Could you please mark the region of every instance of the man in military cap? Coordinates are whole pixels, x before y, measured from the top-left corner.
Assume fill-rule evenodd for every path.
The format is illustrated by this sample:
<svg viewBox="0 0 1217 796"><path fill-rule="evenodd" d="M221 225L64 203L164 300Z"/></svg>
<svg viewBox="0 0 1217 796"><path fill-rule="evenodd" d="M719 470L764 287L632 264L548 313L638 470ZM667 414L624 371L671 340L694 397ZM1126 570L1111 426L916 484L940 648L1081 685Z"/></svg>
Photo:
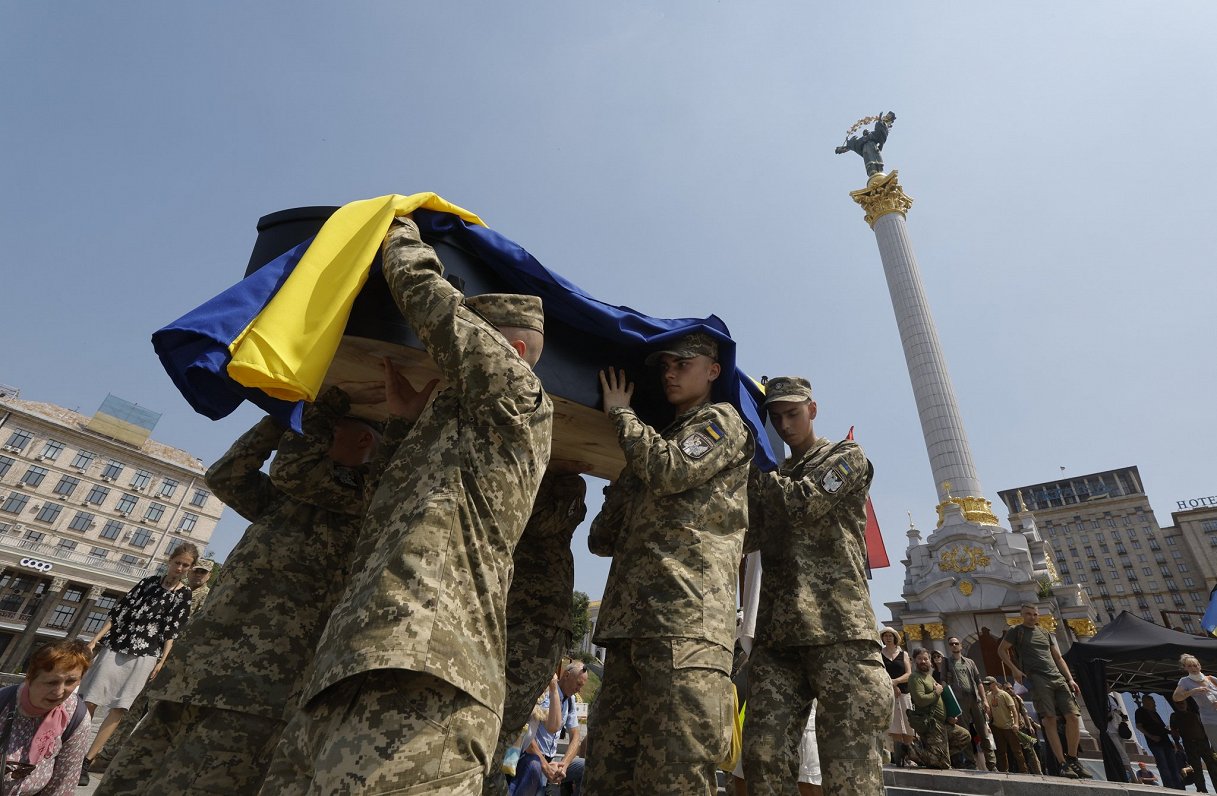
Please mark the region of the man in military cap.
<svg viewBox="0 0 1217 796"><path fill-rule="evenodd" d="M573 629L572 604L574 585L574 563L570 543L574 531L586 515L586 481L572 467L578 470L580 465L562 462L551 462L534 503L531 515L513 556L514 572L506 603L506 696L500 733L491 771L485 782L485 793L489 796L506 792L506 782L499 767L508 745L520 732L538 698L556 672L563 654L571 647Z"/></svg>
<svg viewBox="0 0 1217 796"><path fill-rule="evenodd" d="M195 617L205 602L210 592L209 580L214 566L214 561L210 559L199 559L195 566L189 572L187 578L187 584L192 593L191 600L191 618Z"/></svg>
<svg viewBox="0 0 1217 796"><path fill-rule="evenodd" d="M258 791L277 740L304 687L304 674L330 610L341 594L364 509L370 459L376 451L380 434L374 424L348 415L353 396L333 386L304 410L301 433L283 429L266 417L239 438L209 470L205 479L217 497L252 522L229 556L221 578L208 597L207 610L191 617L163 671L145 690L153 706L110 764L98 793L113 794L215 792L250 794ZM360 401L380 400L350 385ZM267 476L259 468L277 450Z"/></svg>
<svg viewBox="0 0 1217 796"><path fill-rule="evenodd" d="M553 406L533 368L544 344L542 304L536 296L490 294L466 298L443 277L443 267L411 218L398 218L389 230L382 248L383 273L398 306L445 379L445 387L430 399L435 382L418 390L395 374L387 393L390 413L384 446L389 460L368 508L356 552L354 572L323 633L299 711L284 732L262 792L268 794L421 792L479 796L497 740L504 698L505 604L512 573L512 555L530 514L550 453Z"/></svg>
<svg viewBox="0 0 1217 796"><path fill-rule="evenodd" d="M664 394L677 413L673 422L660 432L645 424L630 407L633 389L623 373L611 369L600 374L604 410L614 424L627 466L607 490L603 508L592 525L588 543L592 553L614 557L596 625L595 642L608 649L603 684L590 717L584 794L715 794L715 769L729 752L732 715L730 673L735 626L735 584L747 514L746 493L747 469L754 447L749 431L732 405L710 402L712 386L721 373L716 340L708 334L694 332L649 355L647 365L657 365Z"/></svg>
<svg viewBox="0 0 1217 796"><path fill-rule="evenodd" d="M790 456L776 471L764 472L752 465L749 483L749 527L744 551L760 550L764 569L750 674L751 689L744 732L744 769L751 796L789 792L798 775L797 749L814 699L818 698L818 745L825 793L883 796L881 740L891 717L892 687L880 657L880 646L866 578L865 505L873 468L858 445L850 440L834 443L813 433L817 409L808 380L783 376L767 382L765 406L775 430L790 449Z"/></svg>

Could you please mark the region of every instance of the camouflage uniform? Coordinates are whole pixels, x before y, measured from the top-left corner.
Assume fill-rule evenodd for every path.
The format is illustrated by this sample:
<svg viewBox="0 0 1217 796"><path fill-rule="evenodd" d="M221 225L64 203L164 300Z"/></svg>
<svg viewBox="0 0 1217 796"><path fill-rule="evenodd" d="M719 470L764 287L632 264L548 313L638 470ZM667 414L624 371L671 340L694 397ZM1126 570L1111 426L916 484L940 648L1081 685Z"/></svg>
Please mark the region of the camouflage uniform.
<svg viewBox="0 0 1217 796"><path fill-rule="evenodd" d="M586 515L586 482L578 475L546 473L528 521L514 555L514 573L507 599L506 695L502 725L491 771L485 782L485 793L492 794L505 792L506 782L498 766L509 743L519 734L537 700L557 670L562 654L570 647L572 632L572 599L574 587L574 563L570 545L573 532Z"/></svg>
<svg viewBox="0 0 1217 796"><path fill-rule="evenodd" d="M918 741L913 747L911 756L915 762L924 767L939 769L950 769L950 756L971 746L971 737L967 730L946 720L945 708L941 695L936 690L932 673L924 673L914 670L908 682L910 697L914 705L910 720L918 735Z"/></svg>
<svg viewBox="0 0 1217 796"><path fill-rule="evenodd" d="M284 732L262 791L267 794L418 792L480 795L497 739L504 697L505 601L512 574L512 555L528 518L550 453L553 407L537 376L492 324L523 326L478 315L446 279L434 251L420 240L414 221L397 221L385 239L383 273L402 312L444 376L446 387L437 392L392 455L368 508L356 553L357 567L321 638L299 711ZM539 299L511 295L500 305L528 309L540 324ZM489 303L475 302L488 316L493 308Z"/></svg>
<svg viewBox="0 0 1217 796"><path fill-rule="evenodd" d="M252 522L232 552L208 600L207 608L186 627L162 673L145 689L155 704L110 765L99 792L104 794L163 793L257 793L277 740L304 687L304 675L324 624L345 583L366 497L367 467L345 468L328 457L334 425L350 408L346 394L335 388L326 392L304 412L304 435L283 430L267 417L246 432L206 474L214 494ZM209 772L222 789L209 791L201 772ZM258 469L277 447L269 477Z"/></svg>
<svg viewBox="0 0 1217 796"><path fill-rule="evenodd" d="M749 484L749 528L744 551L761 551L763 574L749 680L751 688L744 731L744 769L750 795L792 793L798 774L798 746L814 699L818 698L817 739L825 794L883 796L881 742L891 716L892 686L883 666L866 577L865 504L873 469L859 446L849 440L835 444L818 437L807 452L767 474L752 466ZM802 379L779 378L768 382L768 402L811 399L810 385Z"/></svg>
<svg viewBox="0 0 1217 796"><path fill-rule="evenodd" d="M627 407L610 411L628 465L615 484L606 488L604 507L592 525L588 546L594 554L614 556L595 632L595 643L608 648L603 683L589 721L584 794L715 794L715 771L730 749L733 704L729 677L735 628L735 585L747 515L746 482L754 442L733 406L721 403L700 405L681 414L661 434L645 424Z"/></svg>

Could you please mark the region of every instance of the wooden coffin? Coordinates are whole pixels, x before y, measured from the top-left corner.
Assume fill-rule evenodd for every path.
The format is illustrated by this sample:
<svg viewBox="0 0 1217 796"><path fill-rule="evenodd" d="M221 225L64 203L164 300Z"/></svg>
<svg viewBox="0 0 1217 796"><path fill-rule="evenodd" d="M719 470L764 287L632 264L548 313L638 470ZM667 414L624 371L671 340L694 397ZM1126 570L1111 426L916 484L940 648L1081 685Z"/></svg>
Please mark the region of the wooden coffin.
<svg viewBox="0 0 1217 796"><path fill-rule="evenodd" d="M547 317L545 350L536 370L555 405L552 458L584 463L586 473L613 480L625 464L612 425L600 409L599 369L610 366L624 367L637 384L634 405L648 422L664 425L672 413L643 364L645 351L624 349ZM353 306L342 345L325 379L326 385L346 381L369 381L382 379L381 358L388 355L416 387L439 375L438 370L397 308L377 267ZM285 210L265 216L258 223L258 233L246 275L316 234L336 207L308 207ZM495 292L511 292L479 257L444 241L428 240L439 256L448 278L467 295ZM367 414L382 419L386 411L384 406L368 408Z"/></svg>

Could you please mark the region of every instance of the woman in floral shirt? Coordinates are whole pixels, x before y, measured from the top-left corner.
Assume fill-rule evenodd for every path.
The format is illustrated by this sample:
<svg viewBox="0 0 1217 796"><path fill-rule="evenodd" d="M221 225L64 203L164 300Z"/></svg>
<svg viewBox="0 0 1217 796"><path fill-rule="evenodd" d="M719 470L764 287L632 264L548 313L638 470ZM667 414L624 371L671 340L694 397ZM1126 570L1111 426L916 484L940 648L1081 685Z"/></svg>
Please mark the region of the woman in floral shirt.
<svg viewBox="0 0 1217 796"><path fill-rule="evenodd" d="M121 719L145 685L159 673L177 637L189 616L191 591L181 580L198 560L199 550L194 544L183 543L174 550L164 575L154 575L140 581L111 610L109 620L101 627L89 645L91 651L102 641L105 648L99 653L79 689L91 716L99 705L110 708L83 763L81 784L87 784L89 763L105 744Z"/></svg>

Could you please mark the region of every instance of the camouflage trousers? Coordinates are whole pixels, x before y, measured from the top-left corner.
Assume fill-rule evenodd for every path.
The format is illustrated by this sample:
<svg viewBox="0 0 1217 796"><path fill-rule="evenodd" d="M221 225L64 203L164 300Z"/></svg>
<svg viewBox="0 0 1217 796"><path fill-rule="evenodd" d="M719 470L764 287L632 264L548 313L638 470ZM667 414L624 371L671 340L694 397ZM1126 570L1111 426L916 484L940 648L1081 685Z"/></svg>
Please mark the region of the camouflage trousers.
<svg viewBox="0 0 1217 796"><path fill-rule="evenodd" d="M349 677L321 692L292 716L277 746L261 793L271 796L320 796L388 794L442 794L446 796L480 796L501 721L495 712L451 684L425 673L384 668Z"/></svg>
<svg viewBox="0 0 1217 796"><path fill-rule="evenodd" d="M217 708L164 701L153 702L149 711L109 765L96 793L117 796L173 794L257 794L283 724L281 720Z"/></svg>
<svg viewBox="0 0 1217 796"><path fill-rule="evenodd" d="M929 717L913 723L918 733L918 739L912 748L911 757L919 766L937 769L951 769L950 756L971 747L971 735L967 730L955 724L945 723Z"/></svg>
<svg viewBox="0 0 1217 796"><path fill-rule="evenodd" d="M506 653L506 693L501 730L492 761L491 770L484 783L484 796L501 796L507 792L506 779L499 767L508 745L514 741L527 721L532 709L556 672L563 653L570 646L571 634L569 630L526 621L508 623Z"/></svg>
<svg viewBox="0 0 1217 796"><path fill-rule="evenodd" d="M117 726L103 748L94 758L90 770L96 772L104 771L115 757L121 747L147 713L149 709L149 700L146 687L134 701Z"/></svg>
<svg viewBox="0 0 1217 796"><path fill-rule="evenodd" d="M857 640L828 645L777 648L755 647L751 657L749 677L751 692L747 703L743 739L744 772L750 796L796 793L799 769L799 744L809 716L812 700L817 698L816 733L824 793L833 796L884 796L882 751L892 712L893 690L876 642Z"/></svg>
<svg viewBox="0 0 1217 796"><path fill-rule="evenodd" d="M602 686L589 719L583 792L587 796L641 796L645 794L679 794L683 796L715 796L717 791L716 770L730 751L733 703L730 679L731 651L707 640L682 638L658 638L621 641L608 649Z"/></svg>

